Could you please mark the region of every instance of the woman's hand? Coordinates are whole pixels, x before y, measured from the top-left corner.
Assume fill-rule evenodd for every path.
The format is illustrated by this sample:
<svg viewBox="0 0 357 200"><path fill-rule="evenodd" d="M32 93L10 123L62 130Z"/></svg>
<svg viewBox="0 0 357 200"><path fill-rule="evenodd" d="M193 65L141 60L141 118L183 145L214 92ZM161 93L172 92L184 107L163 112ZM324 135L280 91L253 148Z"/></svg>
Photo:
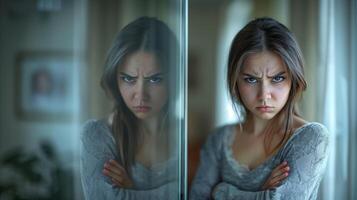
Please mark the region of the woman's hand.
<svg viewBox="0 0 357 200"><path fill-rule="evenodd" d="M104 164L103 174L110 178L112 180L113 184L113 186L115 186L123 188L131 188L133 187L133 183L132 181L126 172L125 169L114 160L110 160Z"/></svg>
<svg viewBox="0 0 357 200"><path fill-rule="evenodd" d="M284 162L279 165L273 170L268 178L262 187L262 190L265 190L272 189L278 186L282 181L288 177L290 168L285 160Z"/></svg>

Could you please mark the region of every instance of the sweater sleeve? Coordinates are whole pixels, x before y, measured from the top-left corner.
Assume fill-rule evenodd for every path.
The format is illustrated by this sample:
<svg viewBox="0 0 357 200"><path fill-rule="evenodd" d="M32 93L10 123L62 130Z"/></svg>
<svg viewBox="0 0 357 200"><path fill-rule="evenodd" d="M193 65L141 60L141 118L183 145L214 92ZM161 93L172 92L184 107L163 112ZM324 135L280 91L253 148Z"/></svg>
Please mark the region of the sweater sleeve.
<svg viewBox="0 0 357 200"><path fill-rule="evenodd" d="M215 186L219 182L221 178L220 173L220 168L221 152L222 144L223 128L209 135L201 151L200 158L200 163L196 174L192 184L190 195L190 199L195 200L207 199L211 199L211 194L212 190Z"/></svg>
<svg viewBox="0 0 357 200"><path fill-rule="evenodd" d="M80 167L82 184L84 195L86 200L94 200L101 199L105 200L120 199L130 200L143 199L178 199L178 194L177 190L178 186L178 182L170 182L156 188L145 190L135 189L113 188L109 179L102 174L104 163L110 159L116 159L116 150L114 141L108 134L104 132L103 128L98 125L98 121L91 120L84 124L81 134L81 156L80 154L81 163Z"/></svg>
<svg viewBox="0 0 357 200"><path fill-rule="evenodd" d="M279 187L271 190L259 191L244 191L231 184L223 182L218 184L214 196L215 199L255 200L297 200L316 199L317 192L327 164L329 141L327 129L322 124L315 123L304 128L301 133L300 133L290 141L288 146L284 150L282 159L287 161L291 169L288 176Z"/></svg>

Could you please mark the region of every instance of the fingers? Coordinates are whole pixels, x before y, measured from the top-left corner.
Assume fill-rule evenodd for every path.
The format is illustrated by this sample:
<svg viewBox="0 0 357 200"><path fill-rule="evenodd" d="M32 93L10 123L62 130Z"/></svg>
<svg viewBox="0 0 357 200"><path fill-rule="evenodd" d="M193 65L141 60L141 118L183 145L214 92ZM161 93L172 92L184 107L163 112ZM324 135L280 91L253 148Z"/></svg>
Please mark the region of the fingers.
<svg viewBox="0 0 357 200"><path fill-rule="evenodd" d="M124 187L124 183L120 182L115 179L112 179L113 185L112 183L113 187L118 187L116 186L120 187Z"/></svg>
<svg viewBox="0 0 357 200"><path fill-rule="evenodd" d="M274 177L270 180L270 185L276 185L278 184L286 178L288 177L289 173L286 171L282 171L281 174L278 175Z"/></svg>
<svg viewBox="0 0 357 200"><path fill-rule="evenodd" d="M104 165L103 174L107 176L112 179L116 180L118 182L122 182L125 176L125 171L120 165L115 162L115 164L112 160L110 161L105 163Z"/></svg>
<svg viewBox="0 0 357 200"><path fill-rule="evenodd" d="M110 159L112 160L109 160L109 163L114 166L115 166L122 171L126 171L125 170L119 163L114 160Z"/></svg>
<svg viewBox="0 0 357 200"><path fill-rule="evenodd" d="M113 187L118 186L127 188L132 187L132 183L130 178L128 177L126 172L124 168L117 162L114 160L110 160L104 164L103 174L109 177L111 180L113 184Z"/></svg>
<svg viewBox="0 0 357 200"><path fill-rule="evenodd" d="M289 174L290 168L285 160L284 162L279 165L273 170L263 186L263 189L270 189L278 186L283 180L287 178Z"/></svg>
<svg viewBox="0 0 357 200"><path fill-rule="evenodd" d="M280 164L275 168L274 169L271 174L275 174L279 173L279 170L280 172L283 168L288 166L286 161L285 161Z"/></svg>
<svg viewBox="0 0 357 200"><path fill-rule="evenodd" d="M277 176L279 176L283 173L288 172L290 169L290 167L288 166L286 161L285 161L279 165L275 168L274 169L271 173L271 176L269 177L273 178Z"/></svg>
<svg viewBox="0 0 357 200"><path fill-rule="evenodd" d="M272 189L278 187L279 186L281 182L276 182L272 184L270 184L267 186L266 187L264 190Z"/></svg>
<svg viewBox="0 0 357 200"><path fill-rule="evenodd" d="M111 161L105 163L104 165L104 169L105 169L114 173L120 176L121 176L127 173L125 173L125 169L119 165L116 161L112 160L109 160Z"/></svg>
<svg viewBox="0 0 357 200"><path fill-rule="evenodd" d="M106 167L103 170L103 174L107 176L112 180L116 180L118 182L122 182L123 180L123 178L120 173L118 173L114 172Z"/></svg>

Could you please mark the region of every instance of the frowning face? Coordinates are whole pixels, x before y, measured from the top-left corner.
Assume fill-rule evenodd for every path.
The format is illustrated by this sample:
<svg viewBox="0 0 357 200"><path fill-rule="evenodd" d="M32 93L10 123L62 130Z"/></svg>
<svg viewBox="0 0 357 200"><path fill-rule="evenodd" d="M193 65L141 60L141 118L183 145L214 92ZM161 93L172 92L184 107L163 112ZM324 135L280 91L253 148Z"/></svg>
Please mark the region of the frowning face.
<svg viewBox="0 0 357 200"><path fill-rule="evenodd" d="M122 66L119 66L117 80L119 89L126 105L137 118L142 120L159 116L164 107L167 102L168 96L166 75L159 65L154 54L143 51L138 51L128 56Z"/></svg>
<svg viewBox="0 0 357 200"><path fill-rule="evenodd" d="M269 120L276 116L282 109L286 103L288 99L291 86L291 78L287 68L280 57L275 53L267 51L264 51L259 53L255 53L248 56L244 62L238 78L238 88L241 100L248 113L260 119Z"/></svg>

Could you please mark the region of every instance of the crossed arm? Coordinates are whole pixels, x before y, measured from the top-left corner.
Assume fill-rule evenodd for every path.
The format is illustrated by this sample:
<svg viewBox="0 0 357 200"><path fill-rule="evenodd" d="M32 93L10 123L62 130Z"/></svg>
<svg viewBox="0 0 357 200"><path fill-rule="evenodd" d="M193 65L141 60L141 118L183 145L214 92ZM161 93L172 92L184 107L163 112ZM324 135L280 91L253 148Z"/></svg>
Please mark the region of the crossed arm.
<svg viewBox="0 0 357 200"><path fill-rule="evenodd" d="M115 152L116 152L114 143L109 136L103 136L95 126L94 122L85 125L81 134L81 176L83 189L86 200L108 199L123 199L127 200L138 199L176 199L178 195L177 188L178 187L177 182L169 182L151 189L144 189L136 188L134 184L127 175L124 169L120 172L120 166L116 168L114 166L113 168L114 162L109 160L115 160Z"/></svg>
<svg viewBox="0 0 357 200"><path fill-rule="evenodd" d="M314 199L320 182L327 163L328 147L328 139L326 129L315 125L311 128L308 128L306 133L300 133L299 137L295 137L288 149L284 154L283 159L287 161L289 168L288 177L282 177L286 172L279 171L279 165L274 169L259 191L248 191L242 190L235 185L220 180L221 158L219 145L215 144L216 138L212 137L208 139L207 143L201 153L201 163L194 181L190 195L191 199L224 199L265 200L272 199L276 200L285 199L303 200L308 199ZM280 178L273 177L280 173Z"/></svg>

